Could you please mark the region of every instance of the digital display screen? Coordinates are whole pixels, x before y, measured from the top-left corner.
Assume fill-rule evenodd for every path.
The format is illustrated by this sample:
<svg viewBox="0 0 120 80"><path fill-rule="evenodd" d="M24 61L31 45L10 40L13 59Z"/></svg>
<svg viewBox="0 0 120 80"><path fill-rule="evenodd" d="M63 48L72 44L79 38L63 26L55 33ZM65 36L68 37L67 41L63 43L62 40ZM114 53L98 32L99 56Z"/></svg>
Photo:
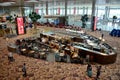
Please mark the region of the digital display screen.
<svg viewBox="0 0 120 80"><path fill-rule="evenodd" d="M18 34L24 34L24 25L23 18L17 18L17 22Z"/></svg>

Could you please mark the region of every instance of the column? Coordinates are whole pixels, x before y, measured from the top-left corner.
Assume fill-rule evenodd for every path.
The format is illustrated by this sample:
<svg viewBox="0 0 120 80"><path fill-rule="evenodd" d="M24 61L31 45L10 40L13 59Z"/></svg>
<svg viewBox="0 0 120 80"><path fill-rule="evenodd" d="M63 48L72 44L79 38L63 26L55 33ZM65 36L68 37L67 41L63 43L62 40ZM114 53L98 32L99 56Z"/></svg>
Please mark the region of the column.
<svg viewBox="0 0 120 80"><path fill-rule="evenodd" d="M108 6L106 6L105 9L105 17L104 15L106 21L108 18Z"/></svg>
<svg viewBox="0 0 120 80"><path fill-rule="evenodd" d="M85 13L85 7L83 7L83 14L82 15L86 14Z"/></svg>
<svg viewBox="0 0 120 80"><path fill-rule="evenodd" d="M25 16L24 11L24 0L21 0L21 15L24 16Z"/></svg>
<svg viewBox="0 0 120 80"><path fill-rule="evenodd" d="M96 7L95 9L96 0L92 0L92 7L91 20L91 27L92 31L94 31L96 27L95 15L95 11Z"/></svg>
<svg viewBox="0 0 120 80"><path fill-rule="evenodd" d="M48 1L46 1L46 15L48 15Z"/></svg>
<svg viewBox="0 0 120 80"><path fill-rule="evenodd" d="M33 11L31 12L35 12L35 4L33 2L32 9Z"/></svg>
<svg viewBox="0 0 120 80"><path fill-rule="evenodd" d="M68 23L67 18L68 20L67 15L67 1L69 0L65 0L65 25L69 24Z"/></svg>
<svg viewBox="0 0 120 80"><path fill-rule="evenodd" d="M110 8L109 6L108 8L108 14L107 15L109 16L107 16L109 20Z"/></svg>
<svg viewBox="0 0 120 80"><path fill-rule="evenodd" d="M65 17L67 17L67 0L65 0Z"/></svg>
<svg viewBox="0 0 120 80"><path fill-rule="evenodd" d="M86 14L88 14L88 7L86 7Z"/></svg>
<svg viewBox="0 0 120 80"><path fill-rule="evenodd" d="M73 14L76 15L76 7L74 7L74 11Z"/></svg>
<svg viewBox="0 0 120 80"><path fill-rule="evenodd" d="M55 13L55 7L54 9L55 3L55 1L53 1L53 9L52 7L53 11L53 15L57 15Z"/></svg>
<svg viewBox="0 0 120 80"><path fill-rule="evenodd" d="M2 8L2 13L4 13L5 12L4 5Z"/></svg>

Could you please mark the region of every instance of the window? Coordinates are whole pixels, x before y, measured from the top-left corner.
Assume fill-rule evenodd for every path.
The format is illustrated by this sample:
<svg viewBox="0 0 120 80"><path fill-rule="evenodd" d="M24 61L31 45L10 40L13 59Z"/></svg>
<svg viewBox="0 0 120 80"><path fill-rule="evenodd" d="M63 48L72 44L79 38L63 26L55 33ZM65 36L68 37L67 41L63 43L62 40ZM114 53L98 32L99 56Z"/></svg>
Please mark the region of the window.
<svg viewBox="0 0 120 80"><path fill-rule="evenodd" d="M89 7L88 10L87 14L90 15L91 15L92 11L91 7L90 9Z"/></svg>
<svg viewBox="0 0 120 80"><path fill-rule="evenodd" d="M113 16L117 16L117 18L120 18L120 8L111 8L110 11L109 17L112 18Z"/></svg>
<svg viewBox="0 0 120 80"><path fill-rule="evenodd" d="M105 16L105 8L103 6L102 8L98 8L98 17L102 19L103 17L104 14Z"/></svg>
<svg viewBox="0 0 120 80"><path fill-rule="evenodd" d="M83 15L83 8L79 8L79 12L78 10L79 14Z"/></svg>

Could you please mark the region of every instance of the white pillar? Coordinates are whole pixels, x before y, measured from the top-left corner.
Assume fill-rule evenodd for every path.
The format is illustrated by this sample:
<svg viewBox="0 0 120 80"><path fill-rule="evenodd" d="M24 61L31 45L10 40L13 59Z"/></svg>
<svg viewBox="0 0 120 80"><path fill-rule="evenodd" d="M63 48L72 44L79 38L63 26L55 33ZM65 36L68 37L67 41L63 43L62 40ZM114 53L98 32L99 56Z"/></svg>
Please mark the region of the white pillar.
<svg viewBox="0 0 120 80"><path fill-rule="evenodd" d="M94 23L95 25L93 17L95 17L95 13L96 7L95 9L96 0L92 0L92 8L91 21L91 28L93 31L94 27Z"/></svg>

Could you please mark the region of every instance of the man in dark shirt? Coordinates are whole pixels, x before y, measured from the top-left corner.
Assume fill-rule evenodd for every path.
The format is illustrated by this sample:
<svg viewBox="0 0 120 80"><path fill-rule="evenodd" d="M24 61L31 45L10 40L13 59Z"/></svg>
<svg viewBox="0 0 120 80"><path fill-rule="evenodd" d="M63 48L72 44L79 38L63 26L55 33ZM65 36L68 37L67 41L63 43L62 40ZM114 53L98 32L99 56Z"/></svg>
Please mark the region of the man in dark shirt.
<svg viewBox="0 0 120 80"><path fill-rule="evenodd" d="M104 35L102 32L101 38L103 39Z"/></svg>
<svg viewBox="0 0 120 80"><path fill-rule="evenodd" d="M26 77L27 76L26 69L26 64L24 63L22 68L23 74L24 72L23 76Z"/></svg>
<svg viewBox="0 0 120 80"><path fill-rule="evenodd" d="M96 80L99 78L101 71L101 66L99 66L98 65L97 70Z"/></svg>

